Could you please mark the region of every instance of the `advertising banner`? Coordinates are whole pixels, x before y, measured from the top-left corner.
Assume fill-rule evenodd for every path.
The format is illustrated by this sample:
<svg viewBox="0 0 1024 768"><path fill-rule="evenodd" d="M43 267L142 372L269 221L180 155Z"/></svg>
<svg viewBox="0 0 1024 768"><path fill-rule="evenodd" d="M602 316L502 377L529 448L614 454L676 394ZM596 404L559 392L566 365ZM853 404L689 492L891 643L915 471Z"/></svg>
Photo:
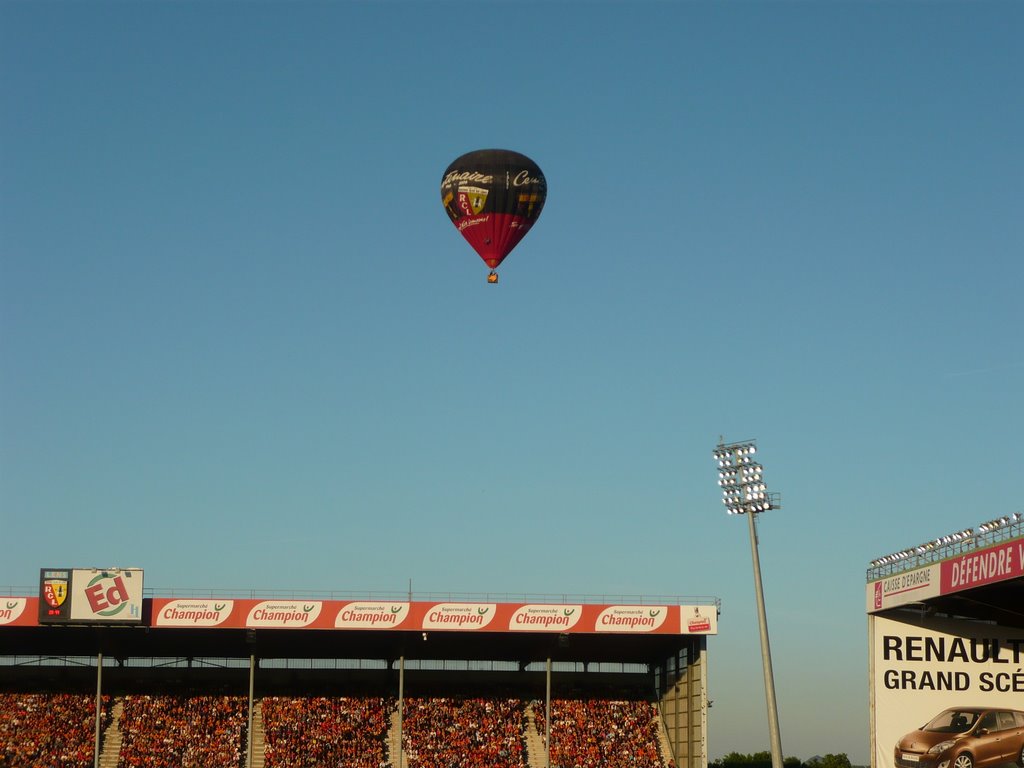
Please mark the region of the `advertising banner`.
<svg viewBox="0 0 1024 768"><path fill-rule="evenodd" d="M1024 577L1024 538L1015 538L993 546L963 554L924 567L890 576L867 584L867 612L873 613L942 595L946 595L989 584Z"/></svg>
<svg viewBox="0 0 1024 768"><path fill-rule="evenodd" d="M143 592L143 571L139 569L88 569L44 568L40 573L39 609L38 618L40 624L59 623L87 623L138 624L142 622Z"/></svg>
<svg viewBox="0 0 1024 768"><path fill-rule="evenodd" d="M873 768L896 768L897 744L947 709L962 707L988 707L1009 710L1024 710L1024 628L1012 628L961 621L942 620L920 615L911 620L900 621L880 616L870 616L871 701L874 756ZM900 751L900 768L916 765L938 768L945 758L938 754L928 763L927 749L914 751L908 738L906 752ZM975 768L988 768L975 760Z"/></svg>
<svg viewBox="0 0 1024 768"><path fill-rule="evenodd" d="M887 577L867 584L867 611L871 613L925 600L940 595L940 569L938 563L924 567Z"/></svg>
<svg viewBox="0 0 1024 768"><path fill-rule="evenodd" d="M717 620L718 614L716 606L680 606L680 616L682 625L680 630L682 634L717 634Z"/></svg>
<svg viewBox="0 0 1024 768"><path fill-rule="evenodd" d="M234 600L194 599L161 600L159 608L154 607L152 622L154 626L175 627L215 627L224 624L229 618L234 608Z"/></svg>
<svg viewBox="0 0 1024 768"><path fill-rule="evenodd" d="M36 624L33 612L35 598L17 597L2 597L0 601L0 626L32 626Z"/></svg>
<svg viewBox="0 0 1024 768"><path fill-rule="evenodd" d="M153 598L152 603L152 627L210 627L233 628L451 631L665 634L717 634L717 609L716 605L663 606L446 602L416 602L380 600L347 601L173 599Z"/></svg>
<svg viewBox="0 0 1024 768"><path fill-rule="evenodd" d="M522 603L433 602L378 600L339 600L188 598L142 598L142 571L135 570L42 569L39 597L16 597L0 598L0 625L34 626L56 623L140 622L143 614L152 628L294 629L511 632L715 635L718 630L717 605L622 605Z"/></svg>
<svg viewBox="0 0 1024 768"><path fill-rule="evenodd" d="M950 594L975 587L1016 578L1024 577L1024 538L1017 538L998 545L949 559L941 562L941 594Z"/></svg>
<svg viewBox="0 0 1024 768"><path fill-rule="evenodd" d="M72 571L71 594L71 621L86 623L141 623L143 599L143 571L139 569L76 569Z"/></svg>
<svg viewBox="0 0 1024 768"><path fill-rule="evenodd" d="M583 605L528 604L517 608L513 614L509 626L510 631L526 631L530 632L547 631L569 632L576 627L583 615Z"/></svg>

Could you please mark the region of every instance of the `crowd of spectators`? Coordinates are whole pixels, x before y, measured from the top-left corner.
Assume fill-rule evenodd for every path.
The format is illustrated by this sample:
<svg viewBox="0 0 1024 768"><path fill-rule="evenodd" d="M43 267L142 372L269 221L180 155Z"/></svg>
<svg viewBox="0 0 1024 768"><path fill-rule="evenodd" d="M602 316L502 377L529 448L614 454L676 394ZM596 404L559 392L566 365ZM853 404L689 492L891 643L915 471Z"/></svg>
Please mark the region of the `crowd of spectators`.
<svg viewBox="0 0 1024 768"><path fill-rule="evenodd" d="M1 693L0 698L0 765L4 768L36 768L42 766L61 768L91 768L94 761L95 717L95 697L88 695L64 694L33 694ZM101 712L101 729L109 722L109 698L103 697Z"/></svg>
<svg viewBox="0 0 1024 768"><path fill-rule="evenodd" d="M573 699L553 699L551 703L552 716L550 729L551 749L551 765L560 768L659 768L664 765L659 743L659 716L655 705L650 702L637 700ZM534 702L533 707L535 724L540 734L544 735L546 726L543 702Z"/></svg>
<svg viewBox="0 0 1024 768"><path fill-rule="evenodd" d="M262 702L266 768L391 768L398 764L398 754L389 754L388 738L397 704L393 697L265 697ZM244 768L248 698L241 696L172 696L126 695L119 724L122 739L117 768ZM403 747L408 768L527 768L526 740L527 706L520 698L450 697L405 697L403 715ZM659 741L659 717L655 705L643 700L555 699L551 703L551 765L557 768L664 768ZM0 698L0 768L92 768L95 725L95 697L90 695L1 693ZM540 736L547 731L544 702L529 704ZM103 697L101 731L106 732L112 707L109 697Z"/></svg>
<svg viewBox="0 0 1024 768"><path fill-rule="evenodd" d="M208 696L135 695L126 696L119 724L122 735L118 764L120 768L241 768L244 759L243 739L248 719L248 698L240 696Z"/></svg>
<svg viewBox="0 0 1024 768"><path fill-rule="evenodd" d="M395 700L381 697L266 697L261 701L265 744L265 765L269 768L303 768L310 766L329 768L381 768L387 765L386 739L396 705Z"/></svg>
<svg viewBox="0 0 1024 768"><path fill-rule="evenodd" d="M428 698L410 697L405 699L403 718L403 746L410 768L524 768L526 761L525 734L527 721L524 701L512 698L484 698L476 697Z"/></svg>

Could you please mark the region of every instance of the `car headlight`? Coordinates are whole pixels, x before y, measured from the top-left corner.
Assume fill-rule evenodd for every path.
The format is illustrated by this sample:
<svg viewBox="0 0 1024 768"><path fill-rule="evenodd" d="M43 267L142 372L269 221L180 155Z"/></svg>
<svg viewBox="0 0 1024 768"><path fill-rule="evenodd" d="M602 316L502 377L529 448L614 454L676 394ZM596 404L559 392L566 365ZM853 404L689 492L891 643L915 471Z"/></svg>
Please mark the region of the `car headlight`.
<svg viewBox="0 0 1024 768"><path fill-rule="evenodd" d="M954 745L955 740L946 740L935 745L928 750L928 754L937 755L945 751Z"/></svg>

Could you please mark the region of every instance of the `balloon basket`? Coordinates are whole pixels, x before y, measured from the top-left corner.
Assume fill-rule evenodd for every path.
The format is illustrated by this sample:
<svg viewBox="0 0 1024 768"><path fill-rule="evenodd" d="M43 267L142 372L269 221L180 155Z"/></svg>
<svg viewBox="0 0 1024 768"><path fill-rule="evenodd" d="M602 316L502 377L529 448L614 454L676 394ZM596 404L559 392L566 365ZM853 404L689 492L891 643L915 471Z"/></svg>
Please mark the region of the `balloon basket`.
<svg viewBox="0 0 1024 768"><path fill-rule="evenodd" d="M487 282L491 284L496 284L498 281L498 274L492 270L489 274L487 278Z"/></svg>

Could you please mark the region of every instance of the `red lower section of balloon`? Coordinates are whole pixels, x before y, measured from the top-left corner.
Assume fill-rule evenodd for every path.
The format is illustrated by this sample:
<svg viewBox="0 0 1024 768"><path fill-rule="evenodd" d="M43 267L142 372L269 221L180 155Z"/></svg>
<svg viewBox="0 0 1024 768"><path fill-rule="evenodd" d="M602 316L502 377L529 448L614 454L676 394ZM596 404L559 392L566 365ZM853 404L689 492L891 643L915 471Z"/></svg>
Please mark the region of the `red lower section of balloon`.
<svg viewBox="0 0 1024 768"><path fill-rule="evenodd" d="M467 216L458 220L455 225L469 243L489 267L496 268L532 227L533 221L520 216L502 213L485 213Z"/></svg>

